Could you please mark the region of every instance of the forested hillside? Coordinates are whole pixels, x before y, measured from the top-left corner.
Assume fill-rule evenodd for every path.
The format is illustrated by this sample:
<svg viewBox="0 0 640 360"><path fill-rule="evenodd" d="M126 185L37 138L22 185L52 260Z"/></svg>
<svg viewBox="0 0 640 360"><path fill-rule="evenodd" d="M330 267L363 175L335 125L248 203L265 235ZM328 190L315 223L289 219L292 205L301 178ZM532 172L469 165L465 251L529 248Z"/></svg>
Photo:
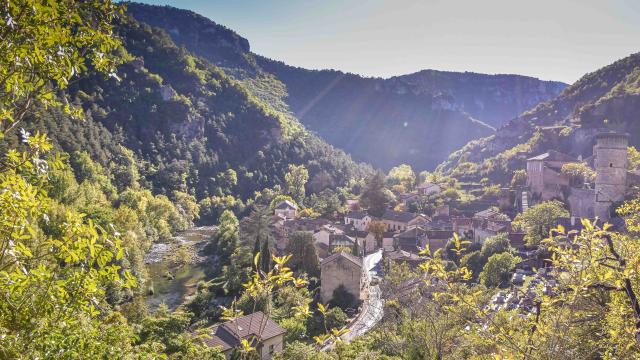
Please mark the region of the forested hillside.
<svg viewBox="0 0 640 360"><path fill-rule="evenodd" d="M604 130L613 130L630 134L630 145L640 146L640 118L637 113L640 106L640 54L633 54L610 65L586 75L574 84L564 90L557 98L541 104L517 117L501 128L493 136L471 142L452 154L439 168L445 173L467 180L478 180L485 177L503 183L511 179L512 170L524 167L526 158L554 149L576 156L591 156L594 136Z"/></svg>
<svg viewBox="0 0 640 360"><path fill-rule="evenodd" d="M154 242L171 243L175 235L196 223L213 224L226 208L244 215L255 202L268 206L274 196L287 192L295 170L305 179L294 191L310 195L329 188L333 190L369 175L371 167L353 162L348 156L306 131L295 119L279 113L207 61L177 47L164 31L142 24L122 13L122 8L109 2L91 3L61 2L55 7L18 2L0 10L10 21L3 25L0 61L0 153L3 159L0 165L0 233L0 282L3 300L0 306L0 358L56 358L65 351L63 358L122 357L157 357L164 353L176 356L218 358L219 352L194 345L187 331L189 315L161 312L148 318L144 295L153 290L144 258ZM169 255L178 265L194 255L182 251ZM251 267L243 262L234 275L245 274ZM51 18L64 20L51 26Z"/></svg>
<svg viewBox="0 0 640 360"><path fill-rule="evenodd" d="M400 163L407 163L418 169L431 169L445 158L450 152L471 140L492 134L493 129L527 109L558 94L566 84L513 75L490 75L428 71L387 79L371 78L330 70L319 71L293 67L252 53L248 41L229 29L191 11L131 3L128 11L139 20L165 29L176 43L220 66L226 73L243 82L254 95L269 103L287 117L296 117L303 124L331 144L344 150L356 159L387 169Z"/></svg>
<svg viewBox="0 0 640 360"><path fill-rule="evenodd" d="M361 178L370 170L367 166L355 164L348 156L305 131L294 119L283 116L252 95L239 83L229 78L213 65L178 48L164 32L129 19L124 21L116 28L131 59L117 69L120 80L95 76L81 81L69 90L75 104L85 109L88 118L81 124L67 116L46 111L27 123L27 129L33 131L39 129L48 134L65 152L86 151L104 167L116 158L121 144L132 151L144 184L155 193L170 195L175 191L189 192L199 200L208 199L221 209L227 206L239 208L248 200L253 201L254 192L284 184L284 176L290 164L304 163L310 174L309 191L318 192L325 188L345 185L351 178Z"/></svg>

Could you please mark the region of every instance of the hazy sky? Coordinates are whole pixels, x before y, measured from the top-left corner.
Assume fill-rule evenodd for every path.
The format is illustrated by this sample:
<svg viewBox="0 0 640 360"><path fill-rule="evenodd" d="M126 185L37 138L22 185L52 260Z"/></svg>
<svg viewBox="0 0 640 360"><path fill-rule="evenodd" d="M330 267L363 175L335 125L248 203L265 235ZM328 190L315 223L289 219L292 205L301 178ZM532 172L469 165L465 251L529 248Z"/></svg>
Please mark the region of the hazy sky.
<svg viewBox="0 0 640 360"><path fill-rule="evenodd" d="M386 77L414 72L423 69L523 74L545 79L572 82L587 73L640 50L640 0L426 0L420 1L398 0L390 1L284 0L144 0L153 4L165 4L192 10L234 30L249 40L253 52L294 65L314 69L332 68L365 75Z"/></svg>

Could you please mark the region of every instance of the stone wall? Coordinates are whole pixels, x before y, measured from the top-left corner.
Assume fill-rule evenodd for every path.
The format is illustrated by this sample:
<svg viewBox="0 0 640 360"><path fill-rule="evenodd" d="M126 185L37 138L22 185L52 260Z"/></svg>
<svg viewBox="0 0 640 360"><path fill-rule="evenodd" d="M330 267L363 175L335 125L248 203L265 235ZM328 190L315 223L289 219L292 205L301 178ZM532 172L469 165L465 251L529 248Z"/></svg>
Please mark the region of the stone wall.
<svg viewBox="0 0 640 360"><path fill-rule="evenodd" d="M628 136L620 134L602 134L597 137L597 142L594 148L595 161L594 166L597 173L595 183L595 215L603 219L608 219L610 207L613 203L623 200L626 192L627 180L627 156Z"/></svg>
<svg viewBox="0 0 640 360"><path fill-rule="evenodd" d="M323 262L321 268L321 299L323 303L327 303L332 299L334 290L342 285L353 295L358 299L360 298L360 292L362 276L362 267L343 257L337 257L337 258L327 262Z"/></svg>

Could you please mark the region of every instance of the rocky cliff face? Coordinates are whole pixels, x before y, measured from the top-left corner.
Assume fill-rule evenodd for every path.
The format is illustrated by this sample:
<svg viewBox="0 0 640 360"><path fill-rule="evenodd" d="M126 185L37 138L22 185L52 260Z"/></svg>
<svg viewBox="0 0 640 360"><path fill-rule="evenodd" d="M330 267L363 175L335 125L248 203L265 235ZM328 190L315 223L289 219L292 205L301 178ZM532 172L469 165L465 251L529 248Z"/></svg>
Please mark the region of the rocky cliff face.
<svg viewBox="0 0 640 360"><path fill-rule="evenodd" d="M496 134L492 137L469 143L451 155L439 168L445 172L462 178L475 179L482 177L490 177L497 181L508 181L511 170L523 166L527 156L536 155L552 148L577 156L590 156L596 134L608 130L630 133L630 144L636 147L640 146L640 89L640 53L629 56L601 69L586 75L577 82L564 90L559 96L550 101L540 104L531 110L522 114L497 130Z"/></svg>
<svg viewBox="0 0 640 360"><path fill-rule="evenodd" d="M440 99L446 100L446 104L450 109L465 112L476 118L496 128L536 105L557 96L567 85L561 82L547 81L541 81L535 78L517 75L490 75L467 72L462 73L425 70L416 73L392 78L387 81L403 84L404 88L410 88L413 93L420 94L427 94Z"/></svg>
<svg viewBox="0 0 640 360"><path fill-rule="evenodd" d="M385 79L364 77L332 70L317 71L298 68L251 53L248 41L232 31L190 11L130 3L128 12L139 20L165 30L177 44L223 68L226 73L245 83L253 95L267 102L287 116L295 117L306 127L333 145L345 150L356 159L386 168L405 162L420 170L432 168L446 158L449 153L471 140L491 135L494 129L525 110L557 95L566 85L517 75L488 75L427 70L412 74Z"/></svg>

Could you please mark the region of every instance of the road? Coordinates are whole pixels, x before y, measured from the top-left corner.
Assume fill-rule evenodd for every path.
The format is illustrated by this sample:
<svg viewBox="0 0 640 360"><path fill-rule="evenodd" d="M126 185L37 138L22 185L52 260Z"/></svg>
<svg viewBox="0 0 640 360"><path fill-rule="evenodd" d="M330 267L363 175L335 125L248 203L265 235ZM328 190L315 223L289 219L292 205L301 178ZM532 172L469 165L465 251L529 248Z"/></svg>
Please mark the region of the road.
<svg viewBox="0 0 640 360"><path fill-rule="evenodd" d="M377 276L381 266L382 251L381 249L376 252L366 256L363 260L363 267L365 271L365 291L368 291L368 295L363 303L361 312L353 323L349 327L350 331L341 338L346 342L349 342L353 339L364 334L373 328L377 322L381 320L383 316L383 308L384 302L381 296L381 291L378 285L371 285L372 279Z"/></svg>

